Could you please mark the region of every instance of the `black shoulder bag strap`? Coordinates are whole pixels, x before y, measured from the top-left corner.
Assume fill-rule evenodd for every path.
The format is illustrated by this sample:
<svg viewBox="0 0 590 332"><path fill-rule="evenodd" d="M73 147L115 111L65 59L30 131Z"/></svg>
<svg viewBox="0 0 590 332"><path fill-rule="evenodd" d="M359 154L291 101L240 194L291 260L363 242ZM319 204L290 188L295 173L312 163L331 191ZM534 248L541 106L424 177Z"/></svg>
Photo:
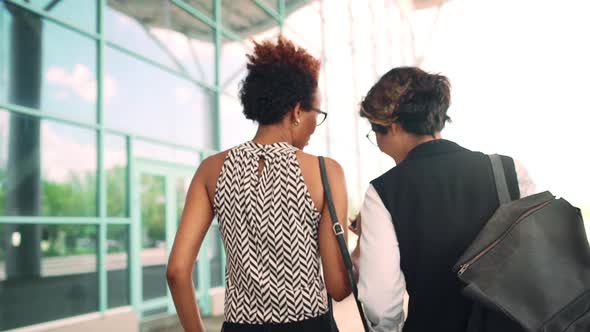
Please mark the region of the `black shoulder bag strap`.
<svg viewBox="0 0 590 332"><path fill-rule="evenodd" d="M344 231L338 220L337 214L335 209L327 174L324 158L320 156L319 159L321 175L324 191L326 201L327 201L329 210L333 224L333 230L338 242L344 263L348 273L348 277L351 287L365 332L369 332L369 330L362 306L358 299L358 292L356 283L354 282L351 258L343 235ZM331 298L330 300L330 306L331 304Z"/></svg>
<svg viewBox="0 0 590 332"><path fill-rule="evenodd" d="M497 154L491 154L493 155L488 155L492 168L498 198L500 205L502 205L510 202L511 198L507 182L504 168L501 156ZM472 306L472 312L467 327L466 332L478 332L484 330L486 327L486 323L488 312L481 304L474 302Z"/></svg>

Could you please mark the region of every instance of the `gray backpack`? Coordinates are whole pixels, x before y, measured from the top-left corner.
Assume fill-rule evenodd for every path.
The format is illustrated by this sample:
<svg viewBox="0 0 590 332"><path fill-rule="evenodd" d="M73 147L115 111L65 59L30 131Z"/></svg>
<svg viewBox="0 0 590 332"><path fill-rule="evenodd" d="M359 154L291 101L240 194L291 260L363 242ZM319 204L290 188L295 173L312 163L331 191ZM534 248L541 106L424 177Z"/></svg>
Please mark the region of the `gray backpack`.
<svg viewBox="0 0 590 332"><path fill-rule="evenodd" d="M486 313L488 319L507 319L517 323L524 331L561 332L590 332L590 250L580 210L561 198L557 198L547 191L511 202L501 161L499 155L491 155L491 160L500 202L500 206L456 264L454 268L460 280L466 284L462 293L475 302L468 331L486 331L493 322L485 321Z"/></svg>

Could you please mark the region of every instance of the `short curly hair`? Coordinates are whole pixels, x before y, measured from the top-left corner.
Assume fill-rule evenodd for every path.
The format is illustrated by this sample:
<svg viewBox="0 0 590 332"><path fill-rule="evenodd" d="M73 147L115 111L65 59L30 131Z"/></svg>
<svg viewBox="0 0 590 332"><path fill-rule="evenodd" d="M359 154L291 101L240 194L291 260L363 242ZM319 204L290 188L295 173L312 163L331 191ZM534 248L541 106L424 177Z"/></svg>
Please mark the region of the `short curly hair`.
<svg viewBox="0 0 590 332"><path fill-rule="evenodd" d="M247 68L249 72L241 84L240 97L243 108L243 112L247 119L251 119L263 125L273 124L281 121L288 112L298 103L305 109L310 109L318 86L318 80L320 69L320 61L309 54L305 49L298 47L286 38L279 36L276 44L269 40L264 41L260 43L254 42L254 54L247 55L248 61Z"/></svg>
<svg viewBox="0 0 590 332"><path fill-rule="evenodd" d="M380 126L388 126L395 122L399 123L407 132L417 135L428 135L433 136L444 128L446 122L451 120L447 113L450 103L450 82L444 75L431 74L415 67L399 67L391 70L380 78L378 82L371 88L367 95L361 103L360 116L366 118L373 124Z"/></svg>

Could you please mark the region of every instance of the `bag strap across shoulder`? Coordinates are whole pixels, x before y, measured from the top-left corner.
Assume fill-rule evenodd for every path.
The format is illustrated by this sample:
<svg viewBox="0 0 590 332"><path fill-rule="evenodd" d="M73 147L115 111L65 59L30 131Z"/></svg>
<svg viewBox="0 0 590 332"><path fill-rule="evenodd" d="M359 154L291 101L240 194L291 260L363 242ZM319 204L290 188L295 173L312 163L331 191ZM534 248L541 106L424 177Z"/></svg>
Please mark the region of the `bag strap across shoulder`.
<svg viewBox="0 0 590 332"><path fill-rule="evenodd" d="M319 156L319 160L321 176L323 185L326 202L327 202L333 225L332 228L337 239L344 263L348 273L348 277L351 287L363 325L364 331L369 332L369 329L367 324L362 306L358 299L358 292L356 283L354 282L352 266L352 261L343 235L344 231L338 220L338 218L334 204L326 169L324 157Z"/></svg>
<svg viewBox="0 0 590 332"><path fill-rule="evenodd" d="M502 161L501 156L497 154L488 155L491 162L493 172L500 205L505 204L510 202L511 200L505 173Z"/></svg>

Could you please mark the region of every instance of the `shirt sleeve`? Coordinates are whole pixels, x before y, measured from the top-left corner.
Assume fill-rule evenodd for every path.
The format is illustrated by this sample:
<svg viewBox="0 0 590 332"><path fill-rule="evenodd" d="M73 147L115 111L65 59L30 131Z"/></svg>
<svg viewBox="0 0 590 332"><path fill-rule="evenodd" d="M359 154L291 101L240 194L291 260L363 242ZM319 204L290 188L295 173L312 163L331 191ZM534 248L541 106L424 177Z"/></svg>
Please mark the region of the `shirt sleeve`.
<svg viewBox="0 0 590 332"><path fill-rule="evenodd" d="M364 305L366 318L372 331L377 332L396 332L401 331L404 323L403 300L406 289L405 280L400 265L400 258L399 245L390 214L373 186L371 185L367 191L361 211L362 224L360 242L359 277L358 289L359 299Z"/></svg>
<svg viewBox="0 0 590 332"><path fill-rule="evenodd" d="M521 198L532 195L538 193L535 182L534 182L529 173L522 163L515 159L514 161L518 184Z"/></svg>

